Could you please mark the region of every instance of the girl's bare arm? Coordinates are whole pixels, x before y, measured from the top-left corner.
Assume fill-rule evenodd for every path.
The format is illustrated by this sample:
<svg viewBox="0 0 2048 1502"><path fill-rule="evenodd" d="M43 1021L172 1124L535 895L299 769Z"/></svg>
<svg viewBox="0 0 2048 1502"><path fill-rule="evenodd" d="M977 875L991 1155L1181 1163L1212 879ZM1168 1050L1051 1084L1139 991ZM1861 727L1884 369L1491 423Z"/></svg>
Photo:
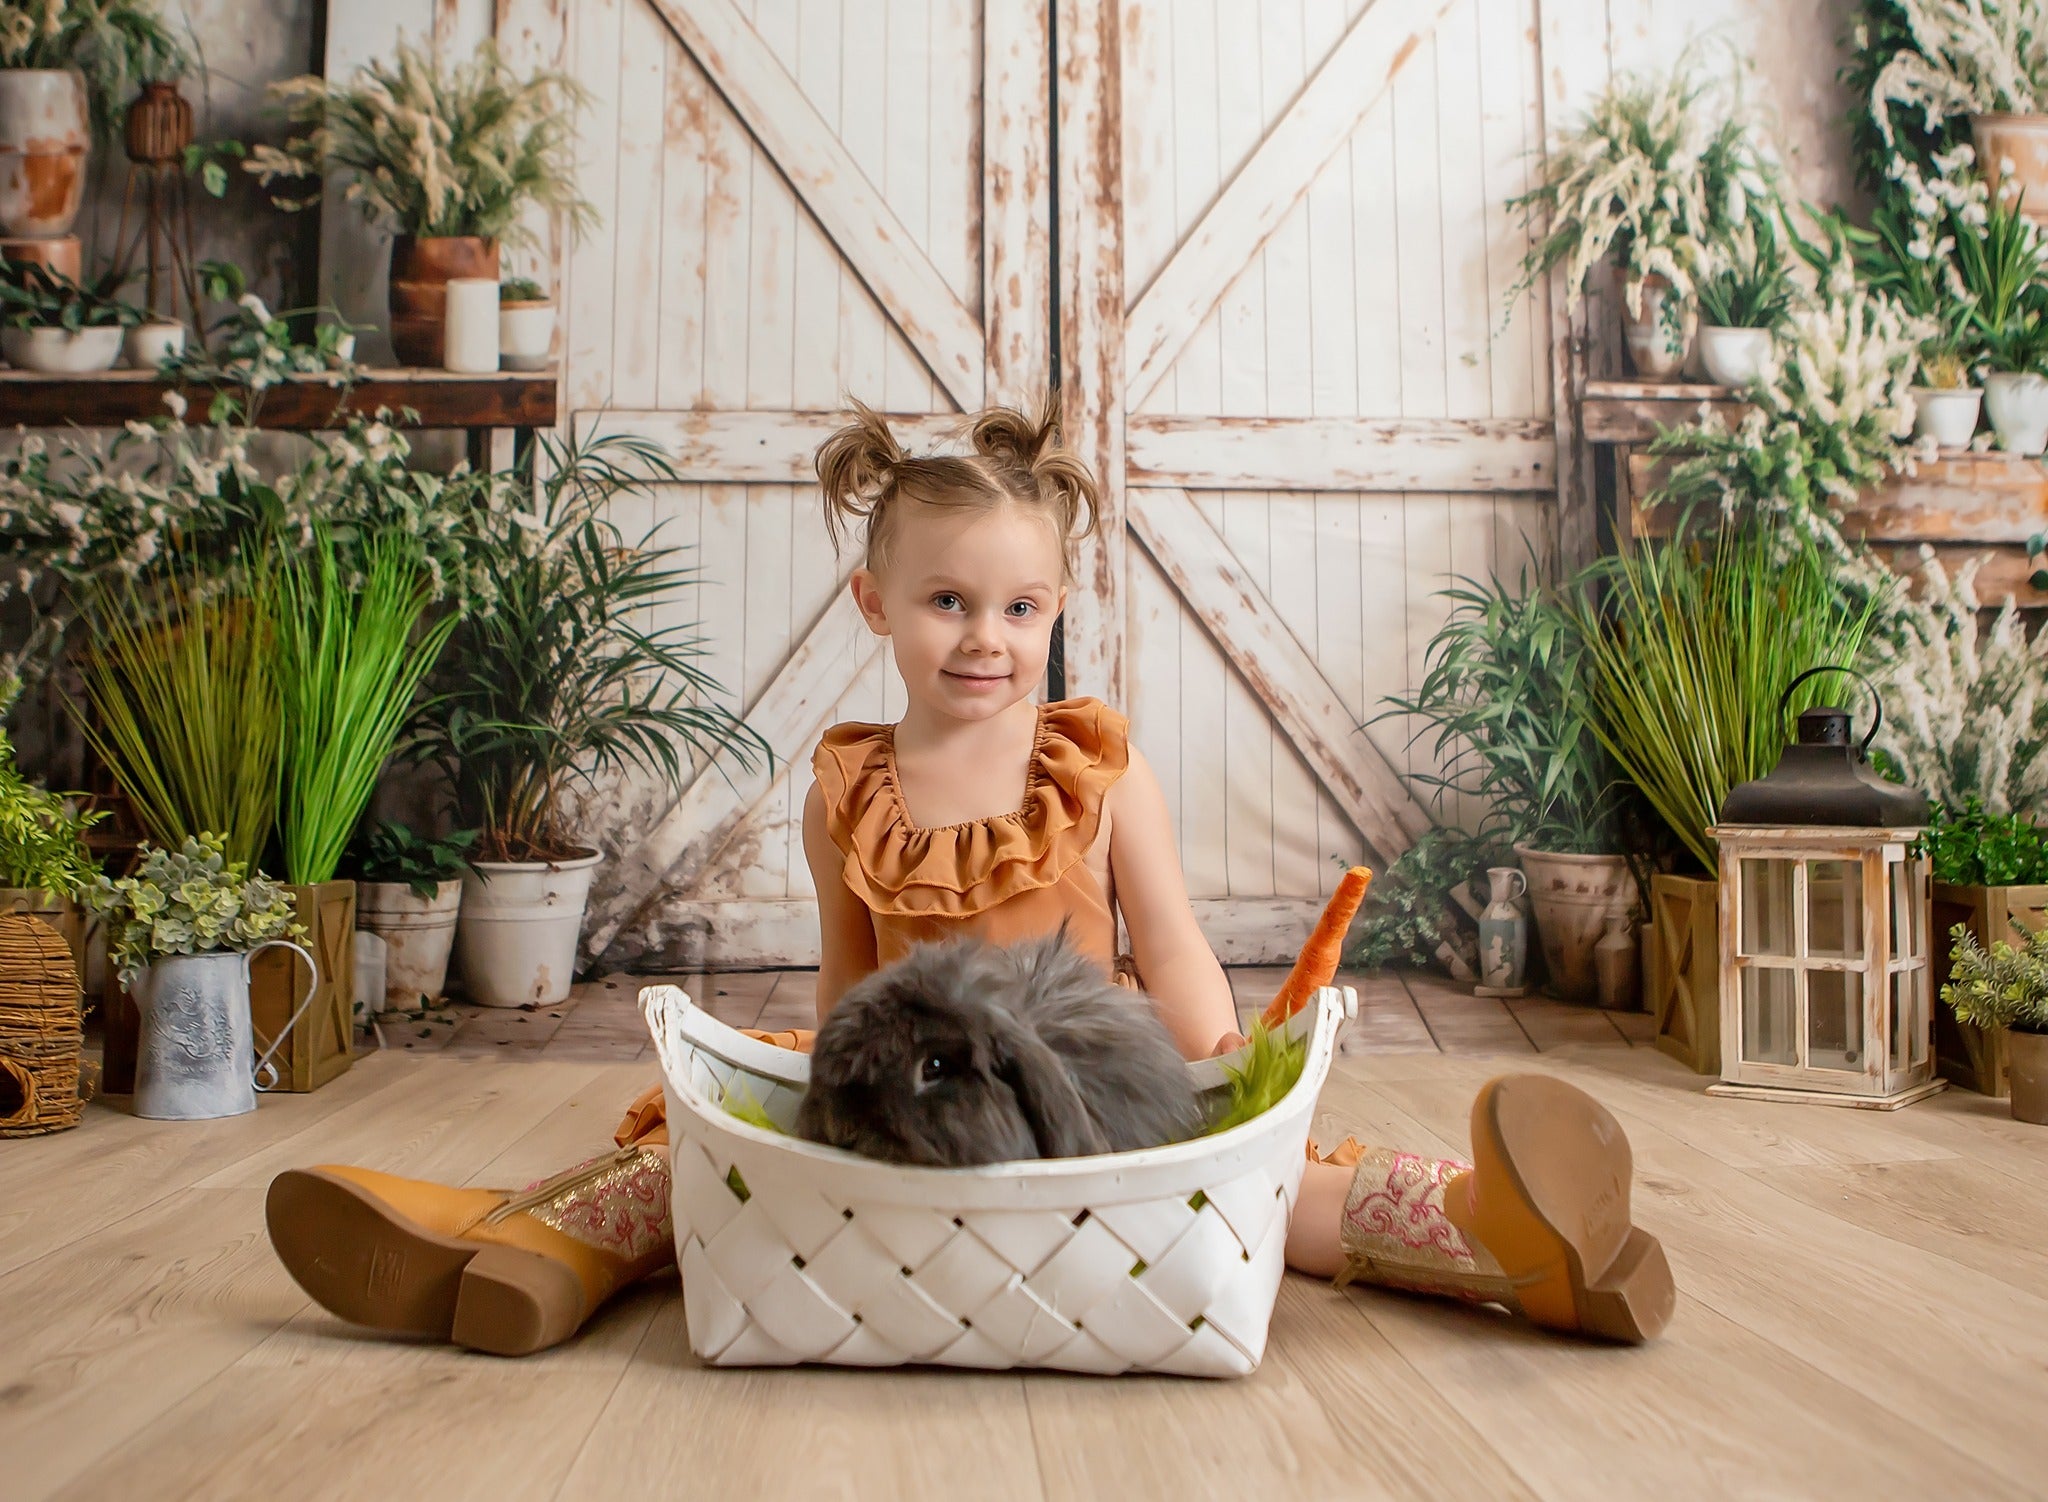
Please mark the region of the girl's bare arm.
<svg viewBox="0 0 2048 1502"><path fill-rule="evenodd" d="M804 849L816 889L821 929L821 956L816 992L816 1010L820 1024L845 990L879 967L869 908L846 886L842 873L844 858L826 830L822 793L814 782L805 801L802 824Z"/></svg>
<svg viewBox="0 0 2048 1502"><path fill-rule="evenodd" d="M1186 891L1167 806L1153 770L1134 745L1127 771L1110 790L1111 842L1109 853L1112 879L1140 974L1184 1057L1206 1058L1238 1033L1235 1006L1227 978L1197 924Z"/></svg>

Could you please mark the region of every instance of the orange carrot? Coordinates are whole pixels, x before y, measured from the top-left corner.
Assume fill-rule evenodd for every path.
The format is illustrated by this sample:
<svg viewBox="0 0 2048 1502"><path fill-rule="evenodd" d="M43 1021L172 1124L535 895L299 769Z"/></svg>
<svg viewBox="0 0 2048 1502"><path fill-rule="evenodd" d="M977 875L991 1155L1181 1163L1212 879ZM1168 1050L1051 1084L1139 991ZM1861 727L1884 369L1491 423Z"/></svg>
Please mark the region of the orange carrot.
<svg viewBox="0 0 2048 1502"><path fill-rule="evenodd" d="M1330 983L1339 967L1342 943L1368 889L1373 873L1367 868L1355 866L1348 869L1300 953L1285 982L1262 1016L1267 1027L1279 1027L1305 1006L1316 990Z"/></svg>

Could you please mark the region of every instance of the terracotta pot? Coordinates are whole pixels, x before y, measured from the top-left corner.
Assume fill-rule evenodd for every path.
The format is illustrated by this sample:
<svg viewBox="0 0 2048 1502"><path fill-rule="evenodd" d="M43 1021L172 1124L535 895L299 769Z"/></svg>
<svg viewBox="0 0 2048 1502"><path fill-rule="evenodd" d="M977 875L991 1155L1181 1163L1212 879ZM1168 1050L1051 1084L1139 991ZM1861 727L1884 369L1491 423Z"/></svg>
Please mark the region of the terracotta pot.
<svg viewBox="0 0 2048 1502"><path fill-rule="evenodd" d="M2008 1030L2006 1036L2008 1046L2011 1113L2014 1120L2048 1126L2048 1034Z"/></svg>
<svg viewBox="0 0 2048 1502"><path fill-rule="evenodd" d="M441 369L446 355L443 341L447 281L457 278L499 278L499 242L478 237L400 237L393 242L389 282L389 324L394 351L401 365Z"/></svg>
<svg viewBox="0 0 2048 1502"><path fill-rule="evenodd" d="M1969 117L1980 172L1995 193L2008 178L2004 164L2011 163L2010 179L2023 194L2021 211L2032 220L2048 220L2048 114L1988 114Z"/></svg>
<svg viewBox="0 0 2048 1502"><path fill-rule="evenodd" d="M45 238L68 234L82 204L90 142L88 98L83 77L74 70L0 69L0 235Z"/></svg>
<svg viewBox="0 0 2048 1502"><path fill-rule="evenodd" d="M75 282L82 279L82 250L80 240L74 235L62 235L46 239L0 238L0 258L9 262L40 265Z"/></svg>
<svg viewBox="0 0 2048 1502"><path fill-rule="evenodd" d="M1519 845L1515 848L1525 874L1539 941L1549 975L1549 990L1561 1000L1582 1004L1597 1003L1600 992L1596 947L1612 921L1625 921L1637 894L1627 859L1620 855L1581 855L1546 852Z"/></svg>
<svg viewBox="0 0 2048 1502"><path fill-rule="evenodd" d="M1641 318L1631 314L1625 294L1621 303L1624 339L1635 374L1648 381L1679 380L1684 374L1697 326L1697 314L1690 306L1681 307L1677 314L1677 344L1674 348L1672 331L1667 326L1666 304L1678 296L1666 278L1654 274L1644 279L1641 294Z"/></svg>

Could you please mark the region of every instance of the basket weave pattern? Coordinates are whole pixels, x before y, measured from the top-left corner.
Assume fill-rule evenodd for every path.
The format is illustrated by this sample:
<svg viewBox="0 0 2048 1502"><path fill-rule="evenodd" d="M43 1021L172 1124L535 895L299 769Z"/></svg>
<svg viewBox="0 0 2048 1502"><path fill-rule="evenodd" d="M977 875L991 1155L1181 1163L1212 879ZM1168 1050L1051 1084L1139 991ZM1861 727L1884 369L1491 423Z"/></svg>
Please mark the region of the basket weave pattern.
<svg viewBox="0 0 2048 1502"><path fill-rule="evenodd" d="M79 1089L82 1037L81 991L69 947L51 926L28 914L0 914L0 1139L41 1135L77 1126L85 1106Z"/></svg>
<svg viewBox="0 0 2048 1502"><path fill-rule="evenodd" d="M1225 1134L1143 1152L955 1170L889 1165L751 1127L723 1110L727 1091L743 1090L780 1124L792 1123L808 1074L808 1058L746 1039L707 1016L674 987L647 987L641 999L664 1064L672 1146L674 1222L692 1350L711 1365L783 1365L807 1362L868 1366L920 1363L991 1369L1042 1367L1106 1374L1138 1371L1210 1376L1244 1375L1258 1366L1284 1264L1285 1230L1303 1171L1308 1124L1347 998L1327 990L1293 1024L1311 1043L1301 1082L1274 1110ZM1222 1082L1220 1063L1190 1065L1205 1088Z"/></svg>

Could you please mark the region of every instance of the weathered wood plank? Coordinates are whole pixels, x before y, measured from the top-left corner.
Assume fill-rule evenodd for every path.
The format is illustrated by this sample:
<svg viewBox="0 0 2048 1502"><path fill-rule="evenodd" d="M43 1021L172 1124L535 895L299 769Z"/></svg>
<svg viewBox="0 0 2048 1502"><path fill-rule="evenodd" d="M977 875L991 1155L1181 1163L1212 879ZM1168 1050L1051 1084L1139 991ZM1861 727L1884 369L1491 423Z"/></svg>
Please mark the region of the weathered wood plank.
<svg viewBox="0 0 2048 1502"><path fill-rule="evenodd" d="M779 485L815 483L814 454L820 443L847 420L843 411L793 411L627 410L577 413L578 431L629 435L659 445L689 480L707 483ZM960 423L958 415L889 414L891 428L906 448L913 450L944 445L954 438Z"/></svg>
<svg viewBox="0 0 2048 1502"><path fill-rule="evenodd" d="M271 429L303 431L341 426L350 416L372 417L379 407L416 409L420 428L554 426L558 412L559 380L553 372L461 375L441 371L394 368L370 371L366 380L348 389L327 377L290 377L263 393L258 426ZM117 370L89 376L57 376L7 369L0 372L0 423L33 427L117 427L131 419L148 420L168 415L164 396L174 388L147 371ZM214 392L208 387L179 384L175 389L187 402L192 420L201 421Z"/></svg>
<svg viewBox="0 0 2048 1502"><path fill-rule="evenodd" d="M1384 862L1390 862L1433 825L1396 771L1373 751L1338 694L1249 579L1221 537L1184 491L1133 488L1129 493L1131 527L1186 602L1256 692L1324 786Z"/></svg>
<svg viewBox="0 0 2048 1502"><path fill-rule="evenodd" d="M983 10L982 126L984 173L982 185L982 298L987 397L992 401L1031 404L1051 385L1049 329L1053 271L1050 237L1049 114L1052 89L1047 0L1010 0Z"/></svg>
<svg viewBox="0 0 2048 1502"><path fill-rule="evenodd" d="M1069 445L1090 468L1099 483L1099 528L1079 549L1078 576L1064 612L1064 675L1067 694L1091 694L1118 705L1128 702L1125 674L1126 528L1124 416L1131 394L1125 390L1122 171L1119 12L1118 0L1059 0L1058 25L1062 49L1054 77L1059 134L1060 328L1064 434Z"/></svg>
<svg viewBox="0 0 2048 1502"><path fill-rule="evenodd" d="M983 337L979 322L964 306L825 121L731 0L647 0L665 19L867 285L952 399L965 411L979 407L983 393Z"/></svg>
<svg viewBox="0 0 2048 1502"><path fill-rule="evenodd" d="M1310 186L1320 170L1385 94L1390 83L1456 0L1430 0L1426 7L1376 3L1357 18L1288 110L1131 309L1124 332L1127 406L1134 410L1153 389L1227 287Z"/></svg>
<svg viewBox="0 0 2048 1502"><path fill-rule="evenodd" d="M1481 492L1550 492L1554 487L1554 436L1549 419L1437 418L1232 418L1143 414L1129 418L1126 437L1130 483L1199 489Z"/></svg>

